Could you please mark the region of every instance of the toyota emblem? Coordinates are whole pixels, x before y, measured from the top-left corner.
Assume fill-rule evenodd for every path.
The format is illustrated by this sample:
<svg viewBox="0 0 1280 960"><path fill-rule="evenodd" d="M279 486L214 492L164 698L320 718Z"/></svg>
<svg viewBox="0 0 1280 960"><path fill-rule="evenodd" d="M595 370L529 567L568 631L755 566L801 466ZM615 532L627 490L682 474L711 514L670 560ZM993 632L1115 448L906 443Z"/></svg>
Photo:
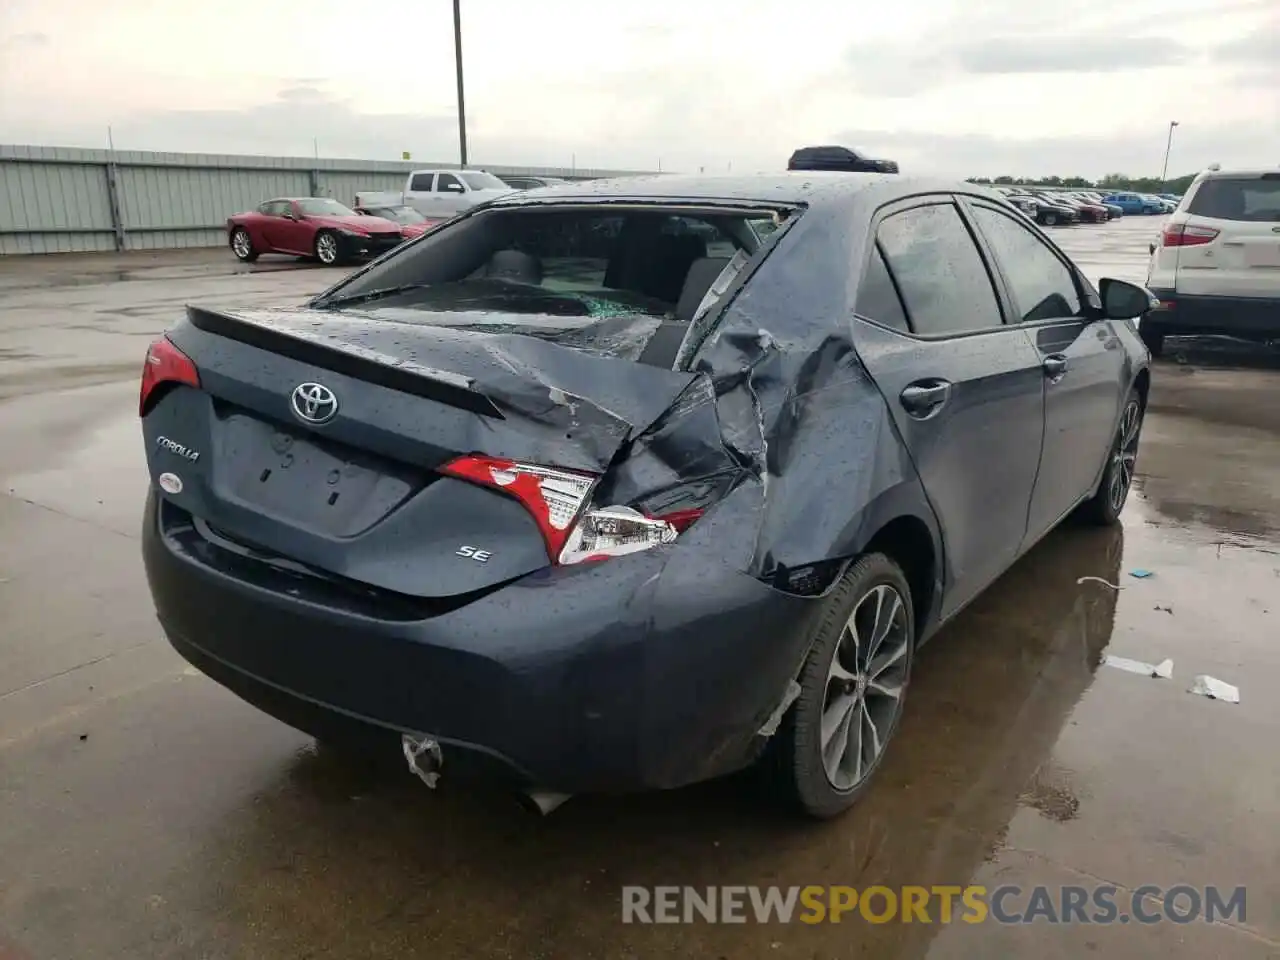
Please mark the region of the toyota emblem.
<svg viewBox="0 0 1280 960"><path fill-rule="evenodd" d="M338 411L337 397L331 389L319 383L307 382L298 385L293 391L291 401L292 410L299 419L309 424L317 425L326 423L334 418Z"/></svg>

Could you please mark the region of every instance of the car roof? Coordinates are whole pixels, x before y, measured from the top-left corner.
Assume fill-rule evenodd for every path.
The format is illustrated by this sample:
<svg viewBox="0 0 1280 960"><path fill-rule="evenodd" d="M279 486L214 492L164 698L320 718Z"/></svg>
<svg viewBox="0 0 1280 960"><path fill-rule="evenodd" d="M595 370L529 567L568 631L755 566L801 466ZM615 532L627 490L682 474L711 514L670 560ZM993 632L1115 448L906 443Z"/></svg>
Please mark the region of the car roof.
<svg viewBox="0 0 1280 960"><path fill-rule="evenodd" d="M856 197L878 200L929 192L954 192L986 194L999 199L1000 194L983 186L956 180L939 180L890 174L822 171L788 171L786 172L736 176L663 174L559 184L501 198L492 202L492 206L515 206L553 201L591 201L691 202L797 205L838 202Z"/></svg>
<svg viewBox="0 0 1280 960"><path fill-rule="evenodd" d="M1265 177L1275 177L1280 176L1280 168L1271 168L1269 169L1243 169L1231 170L1227 169L1205 170L1198 175L1198 179L1217 179L1221 178L1242 179L1261 179Z"/></svg>

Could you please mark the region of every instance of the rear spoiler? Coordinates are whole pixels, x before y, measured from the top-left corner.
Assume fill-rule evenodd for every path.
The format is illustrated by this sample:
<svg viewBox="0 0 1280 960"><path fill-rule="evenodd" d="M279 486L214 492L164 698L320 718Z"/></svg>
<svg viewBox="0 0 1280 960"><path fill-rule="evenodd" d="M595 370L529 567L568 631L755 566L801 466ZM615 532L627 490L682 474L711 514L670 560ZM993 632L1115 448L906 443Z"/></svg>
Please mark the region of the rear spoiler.
<svg viewBox="0 0 1280 960"><path fill-rule="evenodd" d="M402 364L393 366L353 344L328 344L295 336L276 328L231 314L193 306L187 306L188 321L199 330L239 342L349 377L496 419L506 419L491 398L475 389L474 381L467 377L418 365Z"/></svg>

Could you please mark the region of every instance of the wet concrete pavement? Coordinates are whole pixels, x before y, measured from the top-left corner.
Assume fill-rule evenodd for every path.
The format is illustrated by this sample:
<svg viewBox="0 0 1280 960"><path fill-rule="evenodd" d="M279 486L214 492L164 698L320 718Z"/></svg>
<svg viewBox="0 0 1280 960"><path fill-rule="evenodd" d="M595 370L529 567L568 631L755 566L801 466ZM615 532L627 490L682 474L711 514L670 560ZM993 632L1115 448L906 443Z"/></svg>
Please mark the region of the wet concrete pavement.
<svg viewBox="0 0 1280 960"><path fill-rule="evenodd" d="M1156 369L1136 488L1120 529L1055 531L921 653L904 723L874 787L856 809L832 824L803 824L777 816L746 776L661 796L574 799L545 821L529 817L506 796L444 787L432 794L406 772L363 767L327 754L186 667L159 635L140 567L137 526L146 478L134 415L141 353L187 300L261 303L299 300L340 275L321 269L241 270L224 250L131 257L0 261L0 959L20 958L657 957L1079 957L1280 957L1280 643L1280 373L1257 365L1200 364L1194 349ZM1138 925L866 924L622 925L621 885L967 885L1247 886L1244 922ZM1141 279L1151 219L1057 232L1088 272ZM1097 664L1103 653L1176 664L1173 681L1151 679ZM1185 691L1200 672L1240 686L1240 704L1208 700Z"/></svg>

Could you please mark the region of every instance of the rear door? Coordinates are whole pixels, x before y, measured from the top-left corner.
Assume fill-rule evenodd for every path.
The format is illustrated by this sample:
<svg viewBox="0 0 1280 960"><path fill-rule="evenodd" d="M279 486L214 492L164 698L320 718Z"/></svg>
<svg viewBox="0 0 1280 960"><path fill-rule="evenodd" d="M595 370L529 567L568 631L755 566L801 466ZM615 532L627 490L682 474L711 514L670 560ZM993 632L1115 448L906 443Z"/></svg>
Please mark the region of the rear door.
<svg viewBox="0 0 1280 960"><path fill-rule="evenodd" d="M415 172L409 176L408 184L403 197L405 203L429 216L435 203L435 195L434 190L435 174L430 172Z"/></svg>
<svg viewBox="0 0 1280 960"><path fill-rule="evenodd" d="M1037 348L1045 382L1045 434L1037 481L1028 517L1027 541L1032 543L1074 507L1094 487L1111 444L1120 406L1128 387L1128 361L1112 322L1101 318L1095 295L1060 252L1024 223L985 200L967 197L963 202L967 213L987 243L1008 293L1012 322L1022 325Z"/></svg>
<svg viewBox="0 0 1280 960"><path fill-rule="evenodd" d="M934 195L887 207L878 213L873 230L876 241L864 270L857 307L856 334L862 359L879 387L919 473L942 530L948 580L941 613L947 617L995 578L1015 559L1023 541L1044 431L1044 387L1040 356L1024 329L1006 324L997 288L976 238L951 195Z"/></svg>
<svg viewBox="0 0 1280 960"><path fill-rule="evenodd" d="M1280 297L1280 173L1249 177L1212 177L1201 182L1186 207L1188 225L1201 235L1205 229L1218 233L1207 243L1184 244L1173 248L1176 255L1176 291L1181 294L1233 297Z"/></svg>

